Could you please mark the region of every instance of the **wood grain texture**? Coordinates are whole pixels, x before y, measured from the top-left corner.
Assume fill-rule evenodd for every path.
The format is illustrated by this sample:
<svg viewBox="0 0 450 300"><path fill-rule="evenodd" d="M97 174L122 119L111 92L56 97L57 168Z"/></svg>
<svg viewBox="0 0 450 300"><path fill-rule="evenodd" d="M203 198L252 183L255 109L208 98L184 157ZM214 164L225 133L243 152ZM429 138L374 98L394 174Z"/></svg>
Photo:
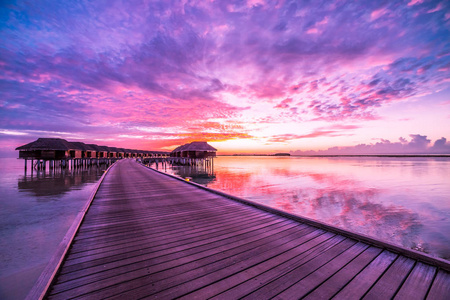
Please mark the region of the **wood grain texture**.
<svg viewBox="0 0 450 300"><path fill-rule="evenodd" d="M442 270L439 270L435 279L427 296L427 299L439 300L450 299L450 273Z"/></svg>
<svg viewBox="0 0 450 300"><path fill-rule="evenodd" d="M432 284L436 270L436 268L422 263L418 262L413 269L400 289L396 295L394 299L406 299L410 300L417 299L425 299L429 289Z"/></svg>

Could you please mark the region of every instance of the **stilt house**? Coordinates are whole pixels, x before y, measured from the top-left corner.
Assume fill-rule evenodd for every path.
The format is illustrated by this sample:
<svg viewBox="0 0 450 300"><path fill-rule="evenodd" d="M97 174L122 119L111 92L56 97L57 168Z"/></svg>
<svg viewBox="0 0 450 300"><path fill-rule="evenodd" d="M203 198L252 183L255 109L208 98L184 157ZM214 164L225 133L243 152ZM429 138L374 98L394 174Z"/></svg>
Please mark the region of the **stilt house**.
<svg viewBox="0 0 450 300"><path fill-rule="evenodd" d="M82 158L82 149L78 146L63 139L55 138L39 138L38 140L16 148L16 150L19 150L19 158L28 159L60 160L78 158Z"/></svg>
<svg viewBox="0 0 450 300"><path fill-rule="evenodd" d="M124 153L123 149L122 149L115 147L109 147L111 152L116 154L115 155L114 157L119 158L123 158Z"/></svg>
<svg viewBox="0 0 450 300"><path fill-rule="evenodd" d="M69 142L72 144L76 146L78 146L78 148L82 149L82 158L96 158L96 149L89 145L82 142Z"/></svg>
<svg viewBox="0 0 450 300"><path fill-rule="evenodd" d="M108 156L108 152L106 148L106 146L99 146L95 144L86 144L96 151L96 155L95 158L107 158Z"/></svg>
<svg viewBox="0 0 450 300"><path fill-rule="evenodd" d="M98 146L104 149L106 152L107 150L107 157L110 158L116 158L117 156L117 154L116 149L115 151L112 147L104 146Z"/></svg>
<svg viewBox="0 0 450 300"><path fill-rule="evenodd" d="M197 142L192 142L178 147L171 152L171 156L174 157L197 158L201 158L202 159L210 157L215 157L216 155L217 150L206 142L196 141Z"/></svg>
<svg viewBox="0 0 450 300"><path fill-rule="evenodd" d="M56 160L81 159L88 159L92 158L101 159L130 158L144 157L148 156L163 157L169 156L169 152L162 152L138 150L104 146L100 146L95 144L86 144L82 142L70 142L66 140L58 138L39 138L38 140L16 148L19 152L19 158L41 160Z"/></svg>

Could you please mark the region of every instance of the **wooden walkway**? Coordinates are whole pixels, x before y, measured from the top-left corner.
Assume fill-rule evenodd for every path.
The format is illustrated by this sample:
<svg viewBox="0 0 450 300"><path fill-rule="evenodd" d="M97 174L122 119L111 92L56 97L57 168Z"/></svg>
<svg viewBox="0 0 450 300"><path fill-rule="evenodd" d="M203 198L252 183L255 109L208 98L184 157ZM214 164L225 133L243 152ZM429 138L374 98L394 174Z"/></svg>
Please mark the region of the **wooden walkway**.
<svg viewBox="0 0 450 300"><path fill-rule="evenodd" d="M265 299L274 297L280 299L360 299L450 299L450 279L448 265L438 261L436 266L357 240L237 202L151 170L131 160L122 160L115 164L104 179L61 267L45 296L51 299L101 299L105 298L124 299L170 299L174 298L197 299L215 298L220 299Z"/></svg>

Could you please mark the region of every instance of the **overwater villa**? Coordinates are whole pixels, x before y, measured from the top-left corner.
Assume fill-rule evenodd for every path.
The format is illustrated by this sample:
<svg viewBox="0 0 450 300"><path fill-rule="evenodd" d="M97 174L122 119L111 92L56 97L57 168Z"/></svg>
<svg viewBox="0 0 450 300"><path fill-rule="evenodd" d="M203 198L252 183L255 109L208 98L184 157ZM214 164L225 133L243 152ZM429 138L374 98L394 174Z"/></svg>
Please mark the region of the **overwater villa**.
<svg viewBox="0 0 450 300"><path fill-rule="evenodd" d="M80 158L96 158L96 149L89 145L82 142L69 142L72 144L76 146L80 149L82 150L82 157Z"/></svg>
<svg viewBox="0 0 450 300"><path fill-rule="evenodd" d="M152 157L165 157L169 156L169 152L163 152L136 150L113 147L105 146L101 146L94 144L88 144L81 142L71 142L64 139L56 138L40 138L35 141L16 148L19 152L19 158L25 159L25 167L26 169L27 160L35 161L34 167L39 169L44 168L48 161L50 169L58 165L64 167L68 166L71 162L74 167L94 164L110 163L115 160L123 158Z"/></svg>
<svg viewBox="0 0 450 300"><path fill-rule="evenodd" d="M106 158L107 156L108 151L107 151L106 147L99 146L95 144L86 144L96 151L96 155L95 158Z"/></svg>
<svg viewBox="0 0 450 300"><path fill-rule="evenodd" d="M39 160L37 159L50 160L64 160L69 159L82 158L82 148L79 146L69 142L63 139L55 138L39 138L38 140L16 148L16 150L19 150L19 158L28 159L32 159Z"/></svg>
<svg viewBox="0 0 450 300"><path fill-rule="evenodd" d="M215 157L217 150L206 142L196 141L197 142L192 142L178 147L171 152L171 156L174 157L197 158L202 159L210 157Z"/></svg>
<svg viewBox="0 0 450 300"><path fill-rule="evenodd" d="M191 165L198 165L213 166L213 159L216 155L217 150L206 142L201 141L191 142L192 143L185 144L174 149L170 154L170 160L172 164Z"/></svg>

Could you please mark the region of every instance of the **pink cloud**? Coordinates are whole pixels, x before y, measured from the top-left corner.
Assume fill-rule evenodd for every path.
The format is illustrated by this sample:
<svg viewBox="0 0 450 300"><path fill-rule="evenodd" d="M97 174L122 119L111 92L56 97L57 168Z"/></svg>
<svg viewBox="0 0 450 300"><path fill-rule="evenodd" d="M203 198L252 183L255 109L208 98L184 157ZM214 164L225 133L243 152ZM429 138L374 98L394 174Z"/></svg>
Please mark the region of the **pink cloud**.
<svg viewBox="0 0 450 300"><path fill-rule="evenodd" d="M319 33L319 29L315 28L311 28L307 30L306 33L309 34L317 34Z"/></svg>
<svg viewBox="0 0 450 300"><path fill-rule="evenodd" d="M293 101L293 99L291 98L287 98L283 100L280 103L273 107L278 108L289 108L289 103L290 105Z"/></svg>
<svg viewBox="0 0 450 300"><path fill-rule="evenodd" d="M281 142L283 143L292 140L321 137L326 136L337 137L335 136L351 135L351 130L360 128L356 125L334 125L329 127L324 128L320 128L308 134L301 135L295 134L285 134L272 136L268 141L276 143Z"/></svg>
<svg viewBox="0 0 450 300"><path fill-rule="evenodd" d="M381 8L376 10L371 13L370 17L371 21L372 21L376 20L384 15L388 14L389 12L389 10L387 8L383 7Z"/></svg>
<svg viewBox="0 0 450 300"><path fill-rule="evenodd" d="M412 0L406 5L411 6L423 3L425 1L423 0Z"/></svg>
<svg viewBox="0 0 450 300"><path fill-rule="evenodd" d="M443 6L442 3L439 3L436 7L427 11L427 13L433 13L441 10L442 8L443 10Z"/></svg>
<svg viewBox="0 0 450 300"><path fill-rule="evenodd" d="M450 154L450 143L443 137L437 140L432 144L430 139L425 136L417 134L410 134L411 141L401 137L398 142L391 142L385 139L380 139L380 142L373 144L360 144L355 146L339 147L333 147L326 150L316 151L304 151L298 150L291 153L297 155L365 155L393 155L412 154L410 155L419 154Z"/></svg>

